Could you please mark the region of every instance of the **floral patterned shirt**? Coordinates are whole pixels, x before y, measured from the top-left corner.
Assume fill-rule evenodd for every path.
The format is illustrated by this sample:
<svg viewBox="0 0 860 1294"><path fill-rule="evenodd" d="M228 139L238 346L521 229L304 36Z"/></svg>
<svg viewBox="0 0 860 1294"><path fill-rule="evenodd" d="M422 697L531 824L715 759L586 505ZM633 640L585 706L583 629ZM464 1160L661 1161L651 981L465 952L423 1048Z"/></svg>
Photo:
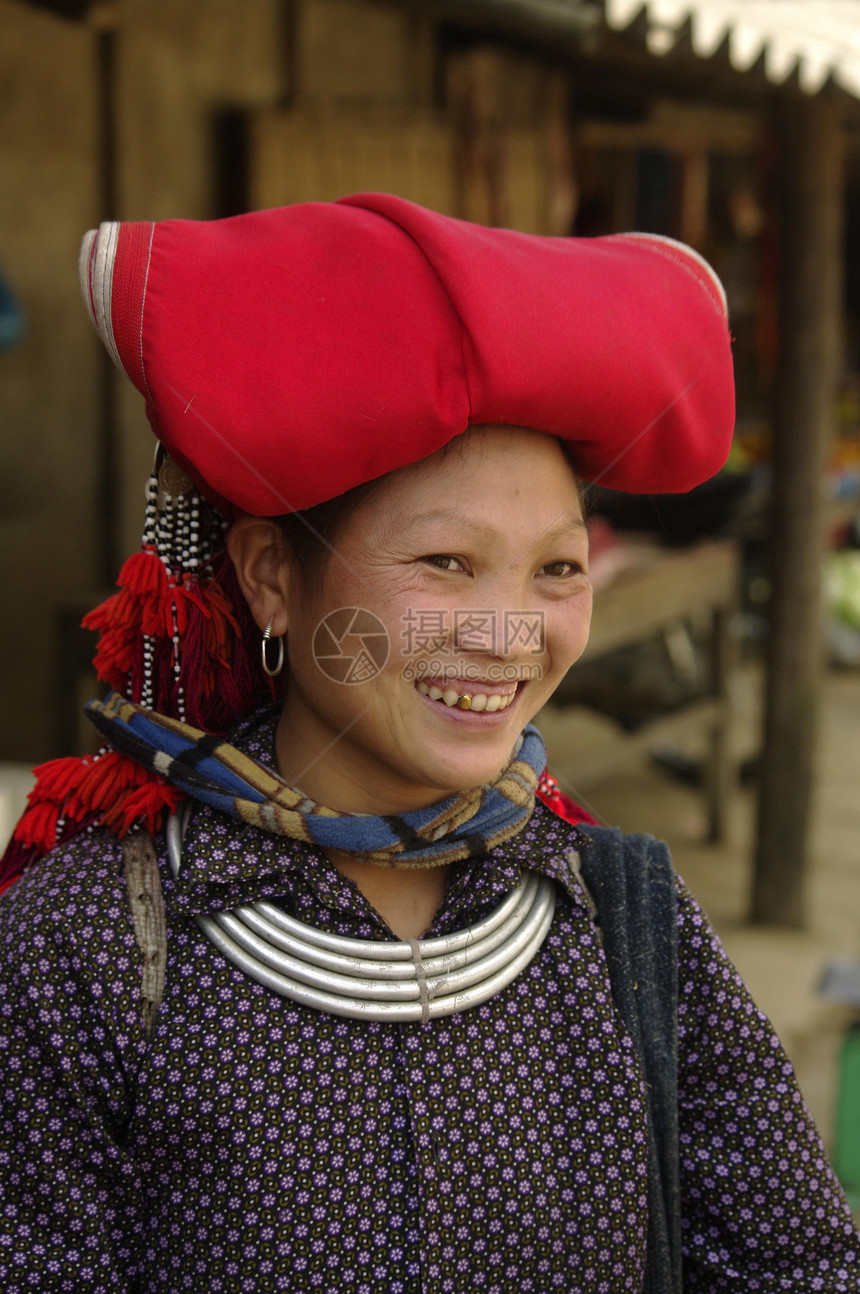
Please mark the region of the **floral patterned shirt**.
<svg viewBox="0 0 860 1294"><path fill-rule="evenodd" d="M357 888L309 846L246 828L201 805L191 815L179 879L174 881L158 840L169 929L165 993L151 1042L142 1027L140 957L131 920L119 845L100 833L81 836L34 867L0 899L0 1288L7 1294L39 1292L338 1291L347 1294L525 1294L530 1291L624 1294L642 1289L647 1219L645 1097L634 1047L610 995L605 959L567 859L572 829L541 805L517 838L456 869L430 933L455 931L485 916L530 868L553 878L558 894L553 926L532 963L506 988L479 1008L423 1023L367 1022L331 1016L277 996L227 962L201 932L193 917L266 896L317 927L353 937L384 940L392 935ZM860 1293L860 1243L783 1051L693 900L679 883L679 1101L685 1292ZM256 758L270 759L272 728L264 724L232 738Z"/></svg>

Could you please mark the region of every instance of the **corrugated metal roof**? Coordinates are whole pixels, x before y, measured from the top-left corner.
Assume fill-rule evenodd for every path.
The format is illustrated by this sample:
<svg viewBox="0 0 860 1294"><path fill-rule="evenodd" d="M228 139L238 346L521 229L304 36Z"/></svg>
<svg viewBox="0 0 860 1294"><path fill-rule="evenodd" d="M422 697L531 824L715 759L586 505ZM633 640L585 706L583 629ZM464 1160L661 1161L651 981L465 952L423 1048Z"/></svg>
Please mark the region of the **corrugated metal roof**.
<svg viewBox="0 0 860 1294"><path fill-rule="evenodd" d="M809 94L816 94L829 79L860 99L860 0L644 0L605 0L606 24L621 31L645 16L647 47L658 56L671 52L679 38L689 36L694 53L707 59L726 43L729 60L738 71L746 71L762 58L765 74L772 83L781 83L797 71L800 87Z"/></svg>

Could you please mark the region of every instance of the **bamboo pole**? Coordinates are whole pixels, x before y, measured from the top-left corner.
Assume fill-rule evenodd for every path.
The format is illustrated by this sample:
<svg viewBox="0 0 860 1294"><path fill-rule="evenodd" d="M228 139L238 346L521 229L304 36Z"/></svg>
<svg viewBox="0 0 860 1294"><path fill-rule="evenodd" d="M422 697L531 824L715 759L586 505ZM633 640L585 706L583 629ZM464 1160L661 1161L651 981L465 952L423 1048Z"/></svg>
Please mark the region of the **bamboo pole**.
<svg viewBox="0 0 860 1294"><path fill-rule="evenodd" d="M839 368L841 303L841 128L837 104L827 94L814 99L783 99L777 113L778 170L780 189L780 260L779 343L773 427L773 491L771 533L771 626L765 705L765 733L751 917L761 923L799 927L804 924L807 842L822 664L822 566L824 523L823 477L831 436Z"/></svg>

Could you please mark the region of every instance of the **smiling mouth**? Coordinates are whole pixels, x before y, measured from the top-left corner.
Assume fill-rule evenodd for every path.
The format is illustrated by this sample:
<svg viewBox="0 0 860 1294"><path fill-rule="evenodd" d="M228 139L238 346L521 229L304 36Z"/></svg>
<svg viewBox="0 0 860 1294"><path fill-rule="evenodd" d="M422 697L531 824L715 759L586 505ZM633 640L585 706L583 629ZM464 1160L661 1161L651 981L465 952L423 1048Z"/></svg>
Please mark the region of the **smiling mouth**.
<svg viewBox="0 0 860 1294"><path fill-rule="evenodd" d="M463 710L492 713L506 709L516 697L518 685L514 685L513 690L507 693L489 692L481 690L480 684L461 690L450 687L444 689L421 680L415 684L418 691L433 701L440 702L450 708L456 707Z"/></svg>

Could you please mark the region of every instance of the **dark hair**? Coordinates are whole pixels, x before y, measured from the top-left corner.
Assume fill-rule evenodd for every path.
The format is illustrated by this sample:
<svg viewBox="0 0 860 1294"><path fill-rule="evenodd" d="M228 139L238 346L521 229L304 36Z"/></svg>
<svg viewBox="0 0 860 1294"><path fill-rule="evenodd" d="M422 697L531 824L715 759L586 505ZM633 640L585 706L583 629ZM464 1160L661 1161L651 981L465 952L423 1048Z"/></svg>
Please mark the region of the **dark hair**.
<svg viewBox="0 0 860 1294"><path fill-rule="evenodd" d="M282 534L287 557L294 566L299 581L304 591L309 593L318 586L325 572L336 541L344 526L363 501L378 489L383 478L377 478L352 488L334 498L300 511L296 511L274 518Z"/></svg>

